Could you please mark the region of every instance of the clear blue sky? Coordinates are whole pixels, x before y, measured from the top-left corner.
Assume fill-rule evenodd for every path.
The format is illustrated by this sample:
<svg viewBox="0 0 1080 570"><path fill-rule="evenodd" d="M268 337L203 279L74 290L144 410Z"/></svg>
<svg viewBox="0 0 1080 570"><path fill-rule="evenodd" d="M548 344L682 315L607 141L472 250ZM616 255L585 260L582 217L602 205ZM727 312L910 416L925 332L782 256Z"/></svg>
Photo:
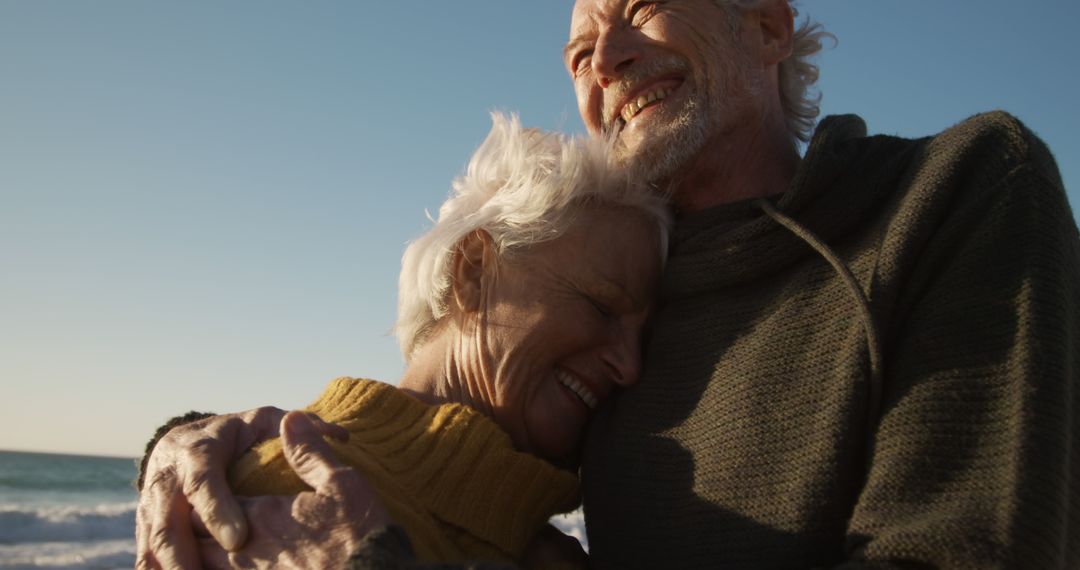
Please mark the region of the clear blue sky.
<svg viewBox="0 0 1080 570"><path fill-rule="evenodd" d="M186 2L10 0L0 3L0 448L134 456L158 424L189 409L231 411L267 404L296 408L313 399L333 376L350 375L396 381L403 365L392 336L399 257L406 241L425 229L424 209L435 211L469 155L487 132L490 109L518 111L526 125L580 132L581 122L559 57L567 32L571 0L335 2L252 1ZM1046 140L1058 158L1074 206L1080 204L1078 150L1080 84L1074 35L1080 9L1073 1L816 1L801 7L838 35L839 45L820 56L824 113L859 112L874 132L915 136L933 133L977 112L1001 107L1016 114Z"/></svg>

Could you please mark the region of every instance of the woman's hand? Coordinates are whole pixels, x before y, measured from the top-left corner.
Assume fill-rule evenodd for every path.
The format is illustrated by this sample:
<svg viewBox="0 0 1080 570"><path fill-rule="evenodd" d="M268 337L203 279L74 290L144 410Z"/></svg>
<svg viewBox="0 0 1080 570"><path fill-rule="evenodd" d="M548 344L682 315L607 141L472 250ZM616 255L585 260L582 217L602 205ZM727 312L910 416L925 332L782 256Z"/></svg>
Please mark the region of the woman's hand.
<svg viewBox="0 0 1080 570"><path fill-rule="evenodd" d="M191 521L195 517L207 534L228 550L236 550L244 544L248 535L248 526L244 511L233 496L225 478L228 465L260 441L278 436L280 423L286 412L276 408L265 407L245 412L211 417L171 429L155 446L146 466L136 519L137 568L200 568L199 551ZM342 428L316 419L315 429L325 435L345 440L349 434Z"/></svg>
<svg viewBox="0 0 1080 570"><path fill-rule="evenodd" d="M211 538L199 539L199 547L203 566L208 569L229 568L309 568L313 569L342 568L367 533L374 528L391 523L385 510L370 486L359 473L338 461L316 427L303 413L291 412L282 419L281 428L285 458L303 482L315 490L292 496L241 498L240 505L249 522L248 542L240 549L231 553Z"/></svg>

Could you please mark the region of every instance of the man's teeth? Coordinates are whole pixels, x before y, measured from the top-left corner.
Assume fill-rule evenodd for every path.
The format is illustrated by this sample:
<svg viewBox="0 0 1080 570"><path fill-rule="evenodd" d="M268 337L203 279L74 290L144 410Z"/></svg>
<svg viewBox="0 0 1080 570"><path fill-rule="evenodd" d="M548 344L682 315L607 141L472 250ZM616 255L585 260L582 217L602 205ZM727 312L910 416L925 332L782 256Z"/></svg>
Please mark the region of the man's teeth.
<svg viewBox="0 0 1080 570"><path fill-rule="evenodd" d="M624 106L621 112L621 117L626 124L644 108L657 101L662 100L671 94L671 90L666 88L661 88L648 92L640 96L635 100L630 102Z"/></svg>
<svg viewBox="0 0 1080 570"><path fill-rule="evenodd" d="M596 396L578 380L562 370L556 370L556 376L561 383L577 395L586 405L589 409L595 409L598 404L598 400Z"/></svg>

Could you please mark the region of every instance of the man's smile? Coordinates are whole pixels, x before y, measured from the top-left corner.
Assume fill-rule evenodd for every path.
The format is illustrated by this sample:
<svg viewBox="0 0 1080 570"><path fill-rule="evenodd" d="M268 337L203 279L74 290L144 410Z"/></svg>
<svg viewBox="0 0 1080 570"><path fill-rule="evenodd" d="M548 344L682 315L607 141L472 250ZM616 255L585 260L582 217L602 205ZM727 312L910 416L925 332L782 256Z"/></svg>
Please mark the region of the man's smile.
<svg viewBox="0 0 1080 570"><path fill-rule="evenodd" d="M668 75L662 77L654 76L644 81L640 80L609 87L611 99L614 103L605 112L605 117L613 129L620 130L627 125L645 109L651 107L668 98L685 83L685 77Z"/></svg>
<svg viewBox="0 0 1080 570"><path fill-rule="evenodd" d="M620 112L620 116L624 124L629 122L643 109L657 102L666 98L672 91L663 87L651 90L626 104Z"/></svg>

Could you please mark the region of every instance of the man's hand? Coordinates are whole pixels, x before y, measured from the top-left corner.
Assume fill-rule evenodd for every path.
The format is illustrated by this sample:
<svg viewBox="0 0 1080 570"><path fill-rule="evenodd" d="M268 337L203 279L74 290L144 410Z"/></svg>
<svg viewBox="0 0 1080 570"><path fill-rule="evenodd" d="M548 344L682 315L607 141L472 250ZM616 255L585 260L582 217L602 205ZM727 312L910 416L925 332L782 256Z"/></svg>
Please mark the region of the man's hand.
<svg viewBox="0 0 1080 570"><path fill-rule="evenodd" d="M275 408L266 407L246 412L216 416L174 428L158 441L147 463L137 511L136 531L137 549L137 568L199 568L199 556L191 519L196 518L204 530L227 550L236 550L244 544L248 534L248 525L243 511L232 494L226 480L226 471L229 464L260 441L277 436L285 411ZM326 435L344 440L348 438L347 430L315 419L315 429Z"/></svg>
<svg viewBox="0 0 1080 570"><path fill-rule="evenodd" d="M315 490L292 496L242 498L240 505L249 522L249 539L242 549L231 553L211 538L198 539L202 563L206 569L231 568L342 568L365 535L375 527L390 524L389 517L371 487L359 473L339 462L315 425L303 413L291 412L281 420L281 430L285 458L301 480Z"/></svg>

